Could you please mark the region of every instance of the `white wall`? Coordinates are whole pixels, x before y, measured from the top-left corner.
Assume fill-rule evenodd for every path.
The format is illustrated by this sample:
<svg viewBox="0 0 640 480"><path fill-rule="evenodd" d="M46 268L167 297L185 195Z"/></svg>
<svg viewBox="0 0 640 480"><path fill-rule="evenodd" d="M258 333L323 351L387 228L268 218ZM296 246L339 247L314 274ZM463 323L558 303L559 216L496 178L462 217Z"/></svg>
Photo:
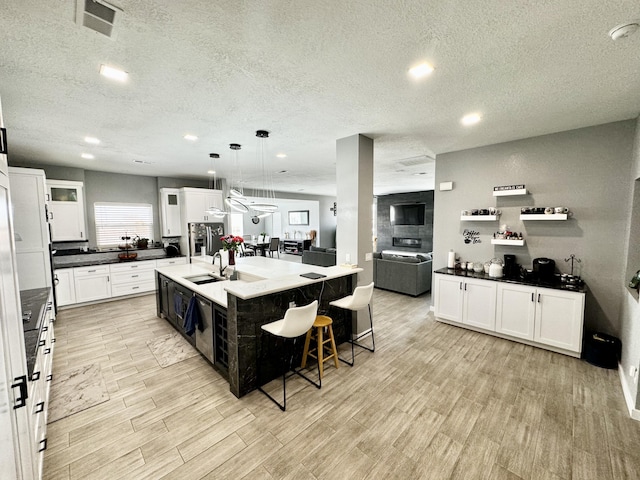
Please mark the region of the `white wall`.
<svg viewBox="0 0 640 480"><path fill-rule="evenodd" d="M249 214L244 214L244 235L258 235L262 232L266 232L271 237L278 237L283 241L286 237L287 232L290 239L305 239L310 230L316 230L318 236L315 244L320 245L319 241L321 236L320 227L320 221L319 202L315 200L308 200L276 198L267 201L277 205L279 210L270 216L260 219L259 224L253 224ZM288 211L309 210L309 225L297 225L293 226L288 224ZM251 201L259 202L268 200L255 197L246 197L250 205Z"/></svg>

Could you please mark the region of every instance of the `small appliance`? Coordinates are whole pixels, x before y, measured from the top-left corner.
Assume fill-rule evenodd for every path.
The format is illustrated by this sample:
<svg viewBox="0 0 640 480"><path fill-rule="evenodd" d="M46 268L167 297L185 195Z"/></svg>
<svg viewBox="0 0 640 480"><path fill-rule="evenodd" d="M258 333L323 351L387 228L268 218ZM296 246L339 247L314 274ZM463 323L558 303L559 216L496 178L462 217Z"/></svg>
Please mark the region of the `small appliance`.
<svg viewBox="0 0 640 480"><path fill-rule="evenodd" d="M516 261L516 256L512 254L504 254L504 276L507 278L512 278L516 276L518 272Z"/></svg>
<svg viewBox="0 0 640 480"><path fill-rule="evenodd" d="M537 258L533 260L533 272L539 281L546 282L550 283L554 281L555 275L555 262L553 259L545 258Z"/></svg>

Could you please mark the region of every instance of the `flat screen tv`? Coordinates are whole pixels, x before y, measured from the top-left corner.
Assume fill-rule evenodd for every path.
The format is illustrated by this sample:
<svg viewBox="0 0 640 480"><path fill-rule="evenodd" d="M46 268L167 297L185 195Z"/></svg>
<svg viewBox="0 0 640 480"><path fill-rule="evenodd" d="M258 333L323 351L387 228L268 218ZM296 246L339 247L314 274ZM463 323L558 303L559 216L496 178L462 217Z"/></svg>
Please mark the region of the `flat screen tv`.
<svg viewBox="0 0 640 480"><path fill-rule="evenodd" d="M392 225L424 225L425 219L425 210L426 204L422 203L415 204L396 204L390 206L390 220Z"/></svg>

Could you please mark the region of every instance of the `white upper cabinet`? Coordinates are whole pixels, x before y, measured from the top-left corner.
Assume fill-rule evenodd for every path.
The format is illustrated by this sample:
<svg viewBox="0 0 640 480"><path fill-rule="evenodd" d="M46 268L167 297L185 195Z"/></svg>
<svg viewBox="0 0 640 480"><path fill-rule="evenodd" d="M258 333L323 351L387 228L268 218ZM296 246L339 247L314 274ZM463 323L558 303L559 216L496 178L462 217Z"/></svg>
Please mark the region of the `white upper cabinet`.
<svg viewBox="0 0 640 480"><path fill-rule="evenodd" d="M213 215L207 212L214 207L223 209L223 198L222 191L218 190L191 188L184 188L180 189L180 197L182 216L182 225L192 222L222 222L221 218Z"/></svg>
<svg viewBox="0 0 640 480"><path fill-rule="evenodd" d="M87 240L87 236L85 224L85 211L83 189L83 183L74 181L49 180L49 178L46 183L49 196L49 204L52 241L83 241Z"/></svg>
<svg viewBox="0 0 640 480"><path fill-rule="evenodd" d="M180 190L176 188L160 188L161 221L162 237L176 237L182 235L181 219Z"/></svg>

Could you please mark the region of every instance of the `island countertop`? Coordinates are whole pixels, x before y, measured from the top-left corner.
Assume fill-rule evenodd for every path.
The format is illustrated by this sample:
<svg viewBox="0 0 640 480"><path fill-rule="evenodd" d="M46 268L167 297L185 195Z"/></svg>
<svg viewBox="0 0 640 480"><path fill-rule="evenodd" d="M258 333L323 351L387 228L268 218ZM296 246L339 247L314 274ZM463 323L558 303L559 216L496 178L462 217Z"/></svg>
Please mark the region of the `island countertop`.
<svg viewBox="0 0 640 480"><path fill-rule="evenodd" d="M239 298L244 300L283 291L318 282L361 272L363 268L351 268L338 266L326 267L296 263L265 257L243 257L237 258L235 268L239 275L239 281L222 280L212 283L198 285L185 279L196 275L209 274L219 278L219 265L213 265L211 256L192 257L192 264L157 268L156 271L223 307L227 308L227 292ZM311 272L321 274L326 276L319 279L308 279L299 275Z"/></svg>

